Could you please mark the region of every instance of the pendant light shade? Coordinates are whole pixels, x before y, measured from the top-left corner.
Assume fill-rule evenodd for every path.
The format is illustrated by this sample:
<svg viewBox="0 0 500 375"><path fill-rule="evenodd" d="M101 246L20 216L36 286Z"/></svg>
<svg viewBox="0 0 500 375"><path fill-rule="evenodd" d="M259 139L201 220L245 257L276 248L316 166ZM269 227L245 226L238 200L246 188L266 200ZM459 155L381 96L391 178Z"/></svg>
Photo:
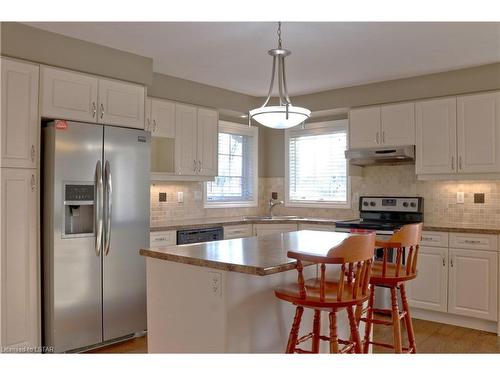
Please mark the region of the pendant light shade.
<svg viewBox="0 0 500 375"><path fill-rule="evenodd" d="M291 55L290 51L282 48L281 31L281 22L278 23L278 48L267 51L273 58L272 73L270 86L267 98L262 106L258 108L249 111L249 122L253 119L265 126L276 129L287 129L304 123L311 116L311 111L305 108L293 106L289 97L287 89L285 73L285 57ZM270 100L273 91L276 68L276 62L278 66L279 106L267 106Z"/></svg>

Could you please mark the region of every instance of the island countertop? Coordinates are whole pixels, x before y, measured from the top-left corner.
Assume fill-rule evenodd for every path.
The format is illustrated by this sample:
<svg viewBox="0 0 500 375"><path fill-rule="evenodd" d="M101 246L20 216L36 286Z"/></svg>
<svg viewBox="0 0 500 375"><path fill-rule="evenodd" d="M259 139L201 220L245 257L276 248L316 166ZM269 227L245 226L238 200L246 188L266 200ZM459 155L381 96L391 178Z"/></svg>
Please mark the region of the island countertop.
<svg viewBox="0 0 500 375"><path fill-rule="evenodd" d="M320 255L324 255L333 247L337 245L351 235L347 233L302 230L293 232L274 234L244 238L183 245L171 246L159 248L141 249L140 254L144 256L174 262L254 275L264 276L294 269L296 261L287 257L287 252L291 250Z"/></svg>

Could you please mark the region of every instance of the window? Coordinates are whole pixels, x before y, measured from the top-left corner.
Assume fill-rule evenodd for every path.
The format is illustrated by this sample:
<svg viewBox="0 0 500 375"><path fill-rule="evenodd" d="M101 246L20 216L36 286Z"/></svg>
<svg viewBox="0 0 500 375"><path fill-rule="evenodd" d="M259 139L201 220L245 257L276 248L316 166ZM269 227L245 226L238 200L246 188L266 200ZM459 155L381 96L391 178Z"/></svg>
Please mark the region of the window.
<svg viewBox="0 0 500 375"><path fill-rule="evenodd" d="M257 206L258 202L258 177L257 166L258 128L239 124L220 121L219 124L218 147L218 175L213 182L207 182L205 185L205 207L244 207Z"/></svg>
<svg viewBox="0 0 500 375"><path fill-rule="evenodd" d="M308 125L307 129L288 129L285 134L286 144L286 205L291 206L305 206L350 208L349 189L348 164L345 158L345 151L347 147L347 120L335 121Z"/></svg>

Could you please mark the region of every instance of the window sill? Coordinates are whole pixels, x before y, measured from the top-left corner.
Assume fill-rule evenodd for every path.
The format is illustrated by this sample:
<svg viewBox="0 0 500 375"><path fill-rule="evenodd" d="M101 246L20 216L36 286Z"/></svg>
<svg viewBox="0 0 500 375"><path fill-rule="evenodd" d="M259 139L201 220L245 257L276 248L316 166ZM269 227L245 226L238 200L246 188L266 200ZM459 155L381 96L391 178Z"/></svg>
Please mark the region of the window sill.
<svg viewBox="0 0 500 375"><path fill-rule="evenodd" d="M208 209L211 208L243 208L258 207L258 203L253 201L249 202L219 202L209 203L205 202L203 207Z"/></svg>
<svg viewBox="0 0 500 375"><path fill-rule="evenodd" d="M306 202L298 201L286 201L285 204L286 207L309 208L315 208L338 209L351 209L351 204L350 202L342 203L336 203L313 201Z"/></svg>

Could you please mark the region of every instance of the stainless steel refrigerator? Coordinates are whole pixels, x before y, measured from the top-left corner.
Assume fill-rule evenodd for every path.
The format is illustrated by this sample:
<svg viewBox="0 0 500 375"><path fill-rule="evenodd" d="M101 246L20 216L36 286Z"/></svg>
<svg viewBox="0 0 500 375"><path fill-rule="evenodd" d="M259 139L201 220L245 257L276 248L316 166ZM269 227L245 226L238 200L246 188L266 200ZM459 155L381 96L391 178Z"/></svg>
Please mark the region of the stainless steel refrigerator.
<svg viewBox="0 0 500 375"><path fill-rule="evenodd" d="M54 348L55 352L73 351L137 333L146 330L146 286L145 259L138 254L140 248L149 245L150 169L150 136L147 132L134 129L57 120L43 127L43 235L43 344Z"/></svg>

